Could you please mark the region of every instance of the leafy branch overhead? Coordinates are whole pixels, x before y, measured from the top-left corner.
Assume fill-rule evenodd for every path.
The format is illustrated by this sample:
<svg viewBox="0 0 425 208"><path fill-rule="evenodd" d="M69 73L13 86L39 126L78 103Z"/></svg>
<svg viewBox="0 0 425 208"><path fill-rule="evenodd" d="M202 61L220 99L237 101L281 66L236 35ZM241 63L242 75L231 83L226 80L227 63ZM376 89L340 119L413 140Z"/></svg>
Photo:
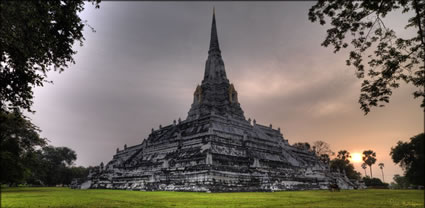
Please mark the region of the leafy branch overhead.
<svg viewBox="0 0 425 208"><path fill-rule="evenodd" d="M1 21L0 40L1 60L0 73L0 105L2 109L11 108L19 108L31 111L32 100L33 96L33 87L38 86L42 86L46 81L48 71L53 70L60 72L67 68L69 63L73 63L74 61L72 56L77 52L72 49L75 41L83 43L84 39L82 32L84 27L87 23L81 20L77 14L85 9L83 0L53 0L51 1L1 1L0 6L1 13L0 14ZM91 0L98 8L100 0Z"/></svg>
<svg viewBox="0 0 425 208"><path fill-rule="evenodd" d="M347 66L354 66L356 70L356 74L359 79L363 79L359 101L361 108L366 114L370 112L370 108L377 106L381 107L388 103L393 90L399 87L401 82L411 83L416 88L413 94L414 98L422 97L422 102L421 107L425 107L425 93L424 89L425 81L425 7L425 2L418 0L392 0L370 1L331 1L319 0L309 11L309 20L324 25L329 21L331 26L327 31L327 35L321 46L332 46L335 54L343 48L347 48L350 44L353 47L346 62ZM384 18L391 12L399 11L404 14L411 16L405 26L405 29L411 29L417 31L413 37L405 38L397 37L396 33L390 28L385 25Z"/></svg>

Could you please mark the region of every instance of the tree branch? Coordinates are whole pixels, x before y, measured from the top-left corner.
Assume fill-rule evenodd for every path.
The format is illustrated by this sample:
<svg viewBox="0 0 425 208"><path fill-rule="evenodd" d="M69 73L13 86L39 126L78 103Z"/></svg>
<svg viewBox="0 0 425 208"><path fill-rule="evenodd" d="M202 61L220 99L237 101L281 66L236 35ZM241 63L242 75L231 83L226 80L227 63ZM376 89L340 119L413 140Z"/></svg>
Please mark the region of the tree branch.
<svg viewBox="0 0 425 208"><path fill-rule="evenodd" d="M423 47L423 52L424 58L423 56L424 71L425 69L425 45L424 36L425 36L424 32L422 28L421 22L421 18L420 14L419 7L417 0L413 0L416 14L416 18L418 25L419 31L419 35L421 42L421 43ZM424 120L425 118L425 107L424 109ZM424 90L425 92L425 86L423 86ZM425 102L424 100L423 103ZM425 98L424 99L425 101Z"/></svg>

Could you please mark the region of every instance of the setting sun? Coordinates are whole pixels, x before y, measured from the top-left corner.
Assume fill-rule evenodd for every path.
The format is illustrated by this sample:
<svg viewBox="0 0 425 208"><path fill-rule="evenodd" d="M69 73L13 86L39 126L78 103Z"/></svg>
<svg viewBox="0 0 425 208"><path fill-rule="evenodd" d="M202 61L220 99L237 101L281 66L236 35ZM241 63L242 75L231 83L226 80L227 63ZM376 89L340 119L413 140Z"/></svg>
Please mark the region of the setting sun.
<svg viewBox="0 0 425 208"><path fill-rule="evenodd" d="M362 162L362 155L359 153L353 153L351 156L351 160L352 162L357 163Z"/></svg>

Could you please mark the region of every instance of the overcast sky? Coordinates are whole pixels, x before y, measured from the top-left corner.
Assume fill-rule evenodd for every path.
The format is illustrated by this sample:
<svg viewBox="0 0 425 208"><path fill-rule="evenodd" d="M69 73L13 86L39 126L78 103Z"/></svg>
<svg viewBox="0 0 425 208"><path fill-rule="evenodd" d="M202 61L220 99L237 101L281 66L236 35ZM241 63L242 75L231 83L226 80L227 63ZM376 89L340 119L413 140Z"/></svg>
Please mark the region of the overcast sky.
<svg viewBox="0 0 425 208"><path fill-rule="evenodd" d="M290 143L322 140L329 143L335 152L344 149L354 153L369 149L376 151L378 163L385 162L385 173L388 180L396 173L401 174L402 170L393 163L389 155L390 149L399 140L405 140L424 131L424 115L420 107L420 100L413 100L413 87L405 85L395 91L388 105L384 108L373 109L369 115L364 116L358 103L361 81L355 77L353 68L345 66L347 51L334 54L332 49L320 46L326 34L326 27L308 21L308 10L315 2L106 2L101 3L100 10L88 4L80 16L95 29L95 34L87 28L84 32L86 39L83 48L76 44L75 64L61 74L54 72L47 74L54 83L35 89L34 109L38 112L31 116L33 120L42 130L41 135L49 139L53 146L66 146L76 150L78 157L76 164L85 166L106 163L111 159L117 147L137 144L147 137L151 129L170 124L175 119L185 119L193 99L193 92L202 79L209 44L212 12L215 5L219 41L228 78L235 86L239 96L239 100L247 118L255 118L258 123L280 127L284 136ZM403 30L407 17L400 15L391 15L385 19L387 26L395 28L398 35L407 36L412 32ZM378 166L374 165L374 176L381 176ZM358 171L364 173L359 164L354 164Z"/></svg>

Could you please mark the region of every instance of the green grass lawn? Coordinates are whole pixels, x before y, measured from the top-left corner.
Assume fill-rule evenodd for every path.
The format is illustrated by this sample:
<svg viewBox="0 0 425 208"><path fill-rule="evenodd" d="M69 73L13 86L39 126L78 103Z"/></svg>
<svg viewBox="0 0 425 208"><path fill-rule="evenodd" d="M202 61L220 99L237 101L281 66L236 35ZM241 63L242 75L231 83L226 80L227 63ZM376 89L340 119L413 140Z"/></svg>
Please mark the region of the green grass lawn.
<svg viewBox="0 0 425 208"><path fill-rule="evenodd" d="M313 207L355 207L376 208L381 207L388 208L392 207L396 208L403 207L424 207L424 190L344 190L340 192L330 192L325 190L317 191L300 191L266 192L228 193L202 193L180 192L150 192L115 190L74 190L67 188L2 188L1 199L1 207L7 208L8 207L221 207Z"/></svg>

